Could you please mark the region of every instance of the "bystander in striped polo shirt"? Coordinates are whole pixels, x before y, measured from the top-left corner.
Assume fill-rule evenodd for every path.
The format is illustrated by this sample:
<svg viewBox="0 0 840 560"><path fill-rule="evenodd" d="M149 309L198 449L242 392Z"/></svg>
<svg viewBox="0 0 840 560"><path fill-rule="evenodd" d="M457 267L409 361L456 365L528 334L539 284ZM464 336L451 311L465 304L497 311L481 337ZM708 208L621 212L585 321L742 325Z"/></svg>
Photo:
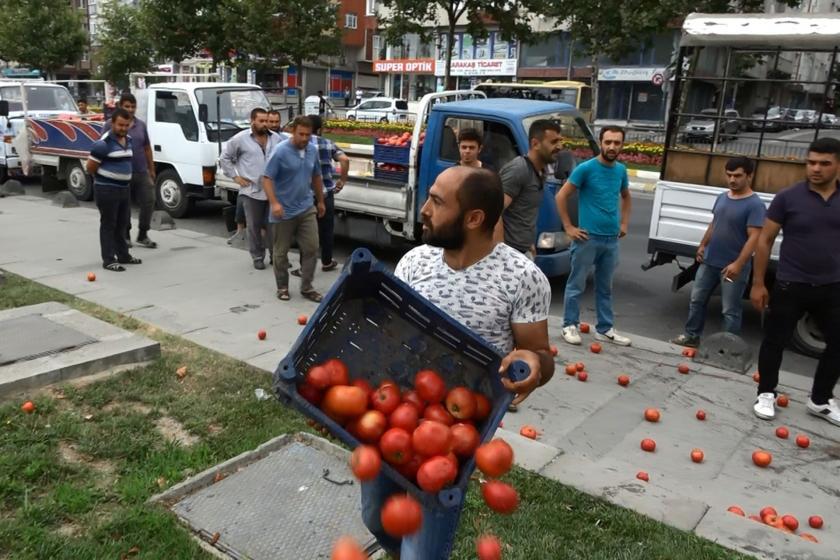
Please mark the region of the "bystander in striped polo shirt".
<svg viewBox="0 0 840 560"><path fill-rule="evenodd" d="M121 145L110 130L93 144L89 157L100 165L94 177L94 185L106 187L129 187L132 175L132 140L130 136L126 136L126 146Z"/></svg>

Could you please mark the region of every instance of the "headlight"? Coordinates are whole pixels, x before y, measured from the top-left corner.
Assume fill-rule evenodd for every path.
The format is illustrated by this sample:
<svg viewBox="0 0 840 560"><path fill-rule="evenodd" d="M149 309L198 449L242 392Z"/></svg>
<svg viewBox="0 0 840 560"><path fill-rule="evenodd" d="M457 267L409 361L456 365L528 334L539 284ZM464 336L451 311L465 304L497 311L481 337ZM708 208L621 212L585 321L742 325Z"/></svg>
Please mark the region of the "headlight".
<svg viewBox="0 0 840 560"><path fill-rule="evenodd" d="M570 238L563 232L544 232L539 235L536 247L537 246L538 249L560 251L570 247L571 242Z"/></svg>

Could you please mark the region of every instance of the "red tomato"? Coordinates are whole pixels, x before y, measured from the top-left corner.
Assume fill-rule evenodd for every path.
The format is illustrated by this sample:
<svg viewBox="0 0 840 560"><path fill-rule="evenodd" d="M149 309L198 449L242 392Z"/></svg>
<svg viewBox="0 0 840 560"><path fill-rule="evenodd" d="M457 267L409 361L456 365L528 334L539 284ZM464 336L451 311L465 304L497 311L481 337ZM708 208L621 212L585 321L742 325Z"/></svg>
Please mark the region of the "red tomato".
<svg viewBox="0 0 840 560"><path fill-rule="evenodd" d="M688 374L690 371L690 367L686 364L680 364L679 363L678 368L679 373L684 374Z"/></svg>
<svg viewBox="0 0 840 560"><path fill-rule="evenodd" d="M330 373L330 385L350 385L349 371L347 366L341 359L333 358L326 361L323 365Z"/></svg>
<svg viewBox="0 0 840 560"><path fill-rule="evenodd" d="M487 477L496 478L501 476L509 471L513 463L513 451L509 444L501 439L495 439L477 448L475 455L477 468L483 472Z"/></svg>
<svg viewBox="0 0 840 560"><path fill-rule="evenodd" d="M641 443L641 447L644 451L649 452L655 452L656 444L654 440L649 438L644 438Z"/></svg>
<svg viewBox="0 0 840 560"><path fill-rule="evenodd" d="M419 414L417 409L413 404L404 402L397 407L391 414L388 419L390 427L396 427L401 428L411 433L417 428L419 420Z"/></svg>
<svg viewBox="0 0 840 560"><path fill-rule="evenodd" d="M367 560L368 556L363 550L362 547L351 537L345 536L338 539L334 545L331 555L330 560Z"/></svg>
<svg viewBox="0 0 840 560"><path fill-rule="evenodd" d="M495 536L489 535L484 535L477 540L476 549L478 560L502 560L502 551L501 544Z"/></svg>
<svg viewBox="0 0 840 560"><path fill-rule="evenodd" d="M477 392L475 393L476 405L476 410L473 419L477 421L482 421L489 417L492 410L492 406L488 398L482 394Z"/></svg>
<svg viewBox="0 0 840 560"><path fill-rule="evenodd" d="M796 531L799 527L799 523L796 517L788 514L781 517L781 519L785 526L792 531Z"/></svg>
<svg viewBox="0 0 840 560"><path fill-rule="evenodd" d="M408 390L402 394L402 402L407 403L414 405L417 409L418 413L422 413L425 407L425 404L416 391L412 390Z"/></svg>
<svg viewBox="0 0 840 560"><path fill-rule="evenodd" d="M420 528L422 524L422 509L419 503L412 497L405 495L394 495L389 498L382 507L380 516L383 529L389 535L393 537L402 537L416 533Z"/></svg>
<svg viewBox="0 0 840 560"><path fill-rule="evenodd" d="M779 426L775 431L775 435L780 438L783 439L787 439L789 436L789 431L786 427L782 426Z"/></svg>
<svg viewBox="0 0 840 560"><path fill-rule="evenodd" d="M408 480L414 482L416 479L419 468L425 459L419 455L412 455L411 459L407 462L401 465L394 465L394 468Z"/></svg>
<svg viewBox="0 0 840 560"><path fill-rule="evenodd" d="M442 404L436 403L428 406L424 411L423 418L450 426L454 424L454 419L450 413L446 410Z"/></svg>
<svg viewBox="0 0 840 560"><path fill-rule="evenodd" d="M456 387L449 391L446 397L446 407L449 413L455 418L460 420L472 418L476 410L476 400L473 392L465 387Z"/></svg>
<svg viewBox="0 0 840 560"><path fill-rule="evenodd" d="M798 535L802 538L802 539L810 541L814 543L818 543L819 542L815 536L809 533L803 532Z"/></svg>
<svg viewBox="0 0 840 560"><path fill-rule="evenodd" d="M659 421L660 417L660 413L657 409L653 408L649 408L644 411L644 417L648 422L652 422L654 423Z"/></svg>
<svg viewBox="0 0 840 560"><path fill-rule="evenodd" d="M443 424L432 421L420 424L414 431L411 438L412 442L412 448L415 453L428 457L439 455L444 455L450 451L452 444L452 437L449 427Z"/></svg>
<svg viewBox="0 0 840 560"><path fill-rule="evenodd" d="M702 421L706 419L706 414L704 410L698 410L696 413L696 417L697 419Z"/></svg>
<svg viewBox="0 0 840 560"><path fill-rule="evenodd" d="M768 506L761 509L759 513L759 517L763 520L766 517L771 516L777 516L778 514L775 508L771 506Z"/></svg>
<svg viewBox="0 0 840 560"><path fill-rule="evenodd" d="M379 447L385 460L390 463L396 465L401 465L406 463L412 458L411 436L408 432L400 428L390 428L381 437L379 443Z"/></svg>
<svg viewBox="0 0 840 560"><path fill-rule="evenodd" d="M582 362L577 362L575 365L576 371L581 372L579 371L584 371L585 367L584 363Z"/></svg>
<svg viewBox="0 0 840 560"><path fill-rule="evenodd" d="M619 385L624 386L628 386L630 382L630 377L626 375L619 375L617 379Z"/></svg>
<svg viewBox="0 0 840 560"><path fill-rule="evenodd" d="M577 374L577 379L582 382L586 382L588 378L588 373L585 371L579 371Z"/></svg>
<svg viewBox="0 0 840 560"><path fill-rule="evenodd" d="M319 407L323 399L323 393L308 383L303 383L297 387L299 395L311 404Z"/></svg>
<svg viewBox="0 0 840 560"><path fill-rule="evenodd" d="M803 448L808 448L810 444L810 440L807 436L803 435L797 435L795 439L795 442L798 447L805 449Z"/></svg>
<svg viewBox="0 0 840 560"><path fill-rule="evenodd" d="M415 377L414 384L417 392L421 399L429 403L440 403L444 398L446 394L446 389L445 382L435 371L426 369L418 372Z"/></svg>
<svg viewBox="0 0 840 560"><path fill-rule="evenodd" d="M778 397L776 402L778 406L783 407L787 407L789 403L789 399L787 395L781 393Z"/></svg>
<svg viewBox="0 0 840 560"><path fill-rule="evenodd" d="M36 409L36 408L35 404L31 401L26 401L21 405L21 409L24 413L29 414L33 413Z"/></svg>
<svg viewBox="0 0 840 560"><path fill-rule="evenodd" d="M528 425L524 425L520 430L520 435L527 438L531 439L536 440L538 435L537 431L535 427Z"/></svg>
<svg viewBox="0 0 840 560"><path fill-rule="evenodd" d="M395 385L388 384L380 387L370 395L370 399L372 407L386 415L390 415L400 404L400 393L399 388Z"/></svg>
<svg viewBox="0 0 840 560"><path fill-rule="evenodd" d="M322 402L322 409L329 415L334 418L353 418L363 415L367 409L367 400L364 391L358 387L344 386L335 386L329 388L326 393Z"/></svg>
<svg viewBox="0 0 840 560"><path fill-rule="evenodd" d="M586 334L590 333L590 325L587 323L580 323L580 324L579 328L581 333Z"/></svg>
<svg viewBox="0 0 840 560"><path fill-rule="evenodd" d="M448 460L451 464L453 469L451 478L450 482L454 483L457 478L458 472L460 465L458 459L452 451L443 457Z"/></svg>
<svg viewBox="0 0 840 560"><path fill-rule="evenodd" d="M435 493L441 490L445 485L453 480L457 475L457 470L449 459L443 456L435 456L424 461L417 472L417 482L419 487L425 491Z"/></svg>
<svg viewBox="0 0 840 560"><path fill-rule="evenodd" d="M316 389L323 390L330 386L331 375L328 369L320 365L316 365L309 369L305 377L305 381L310 385Z"/></svg>
<svg viewBox="0 0 840 560"><path fill-rule="evenodd" d="M700 463L703 462L704 456L704 454L702 450L698 449L693 449L690 454L691 460L696 463Z"/></svg>
<svg viewBox="0 0 840 560"><path fill-rule="evenodd" d="M815 529L821 529L824 523L822 518L817 515L813 515L815 516L810 516L808 520L809 526Z"/></svg>
<svg viewBox="0 0 840 560"><path fill-rule="evenodd" d="M519 496L515 489L511 486L505 483L494 480L483 484L481 488L483 497L486 504L494 511L504 514L511 514L518 508L519 502Z"/></svg>
<svg viewBox="0 0 840 560"><path fill-rule="evenodd" d="M459 457L466 458L470 457L474 454L480 443L480 435L477 429L471 425L463 423L457 423L450 428L452 439L452 451Z"/></svg>
<svg viewBox="0 0 840 560"><path fill-rule="evenodd" d="M590 346L590 350L592 353L596 353L596 354L601 352L602 348L601 344L597 343L592 343Z"/></svg>
<svg viewBox="0 0 840 560"><path fill-rule="evenodd" d="M381 468L381 457L377 448L369 445L360 445L352 452L350 460L350 467L356 478L362 481L369 481L375 479L379 473Z"/></svg>
<svg viewBox="0 0 840 560"><path fill-rule="evenodd" d="M568 375L574 375L578 372L577 368L575 364L567 364L565 367L565 373Z"/></svg>
<svg viewBox="0 0 840 560"><path fill-rule="evenodd" d="M358 387L364 390L369 399L369 395L374 391L369 382L361 378L353 380L350 384L352 386Z"/></svg>
<svg viewBox="0 0 840 560"><path fill-rule="evenodd" d="M636 476L636 478L645 482L649 482L649 475L647 472L643 471L639 471Z"/></svg>
<svg viewBox="0 0 840 560"><path fill-rule="evenodd" d="M388 426L388 422L384 414L377 410L368 410L357 420L357 433L359 438L364 442L374 444L378 442Z"/></svg>
<svg viewBox="0 0 840 560"><path fill-rule="evenodd" d="M744 517L745 513L743 509L737 506L730 506L727 510L728 512Z"/></svg>
<svg viewBox="0 0 840 560"><path fill-rule="evenodd" d="M768 452L761 450L756 450L752 455L753 463L762 468L765 468L771 464L772 460L772 455Z"/></svg>

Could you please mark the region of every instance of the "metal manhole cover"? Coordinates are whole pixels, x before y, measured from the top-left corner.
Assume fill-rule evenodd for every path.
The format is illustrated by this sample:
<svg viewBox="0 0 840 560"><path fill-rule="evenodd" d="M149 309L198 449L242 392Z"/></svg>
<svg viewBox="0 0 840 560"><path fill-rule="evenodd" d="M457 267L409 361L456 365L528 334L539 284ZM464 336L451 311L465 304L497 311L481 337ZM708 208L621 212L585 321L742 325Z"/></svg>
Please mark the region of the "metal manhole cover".
<svg viewBox="0 0 840 560"><path fill-rule="evenodd" d="M0 321L0 366L6 365L57 353L97 342L97 340L81 332L49 320L40 315L28 315L22 317Z"/></svg>

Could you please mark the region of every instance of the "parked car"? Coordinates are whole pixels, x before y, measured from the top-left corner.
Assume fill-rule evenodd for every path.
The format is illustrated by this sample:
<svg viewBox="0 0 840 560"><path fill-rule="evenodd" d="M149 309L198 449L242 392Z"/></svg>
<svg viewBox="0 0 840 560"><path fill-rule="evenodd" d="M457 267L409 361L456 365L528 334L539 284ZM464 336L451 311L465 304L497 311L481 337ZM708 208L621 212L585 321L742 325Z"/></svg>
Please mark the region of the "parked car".
<svg viewBox="0 0 840 560"><path fill-rule="evenodd" d="M346 116L347 120L354 120L370 122L408 122L410 113L408 109L408 105L406 100L388 97L376 97L362 101L362 102L347 111Z"/></svg>
<svg viewBox="0 0 840 560"><path fill-rule="evenodd" d="M772 106L768 108L756 110L752 115L748 127L751 131L758 131L762 130L769 131L779 131L783 129L785 125L784 123L788 110L779 106Z"/></svg>
<svg viewBox="0 0 840 560"><path fill-rule="evenodd" d="M817 113L815 110L801 109L796 109L791 111L790 119L792 128L810 128L815 126L817 117Z"/></svg>
<svg viewBox="0 0 840 560"><path fill-rule="evenodd" d="M836 128L840 127L840 119L835 115L828 113L823 113L821 116L821 128Z"/></svg>
<svg viewBox="0 0 840 560"><path fill-rule="evenodd" d="M713 108L709 108L701 111L699 116L693 117L685 126L682 131L683 135L683 140L689 142L693 141L696 142L711 141L714 135L717 118L718 110ZM721 129L718 137L723 140L737 137L740 130L740 116L737 110L731 109L726 109L720 122Z"/></svg>

